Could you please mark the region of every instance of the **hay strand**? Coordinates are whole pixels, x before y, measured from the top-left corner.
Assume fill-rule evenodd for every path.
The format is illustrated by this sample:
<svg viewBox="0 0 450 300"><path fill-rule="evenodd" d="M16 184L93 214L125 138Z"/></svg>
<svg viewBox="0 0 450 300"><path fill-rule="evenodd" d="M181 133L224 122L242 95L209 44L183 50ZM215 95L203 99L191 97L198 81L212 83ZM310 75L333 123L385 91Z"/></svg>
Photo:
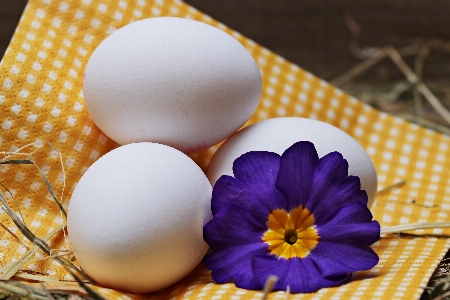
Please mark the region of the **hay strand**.
<svg viewBox="0 0 450 300"><path fill-rule="evenodd" d="M50 256L52 255L52 250L46 242L34 235L34 233L18 218L14 212L9 206L4 197L3 193L0 190L0 199L3 204L3 208L4 210L12 220L21 232L29 241L35 245L46 254ZM71 268L80 274L86 279L91 282L92 281L85 272L76 266L71 262L63 257L54 256L56 260L62 264Z"/></svg>
<svg viewBox="0 0 450 300"><path fill-rule="evenodd" d="M97 300L105 300L103 297L98 294L82 281L81 279L68 269L67 269L68 271L74 278L77 282L89 295L92 299Z"/></svg>
<svg viewBox="0 0 450 300"><path fill-rule="evenodd" d="M263 291L263 294L261 300L266 300L270 292L272 291L275 284L278 280L278 277L272 275L268 277L266 281L262 293Z"/></svg>
<svg viewBox="0 0 450 300"><path fill-rule="evenodd" d="M398 182L388 186L378 191L376 195L378 196L386 193L392 190L393 189L401 187L406 184L406 180L402 180Z"/></svg>
<svg viewBox="0 0 450 300"><path fill-rule="evenodd" d="M32 258L39 249L39 247L35 245L31 248L31 249L16 261L11 262L6 265L2 268L0 270L1 273L0 278L2 280L7 280L14 276L23 266L25 264ZM46 242L47 241L55 235L65 227L64 223L53 230L45 236L42 240Z"/></svg>
<svg viewBox="0 0 450 300"><path fill-rule="evenodd" d="M424 109L422 97L427 101L436 113L446 124L450 124L450 112L433 92L422 80L422 75L425 59L433 48L441 51L450 52L450 41L433 38L424 39L422 38L409 38L407 42L411 45L397 48L390 45L380 47L371 47L361 48L359 44L362 30L354 18L350 15L344 15L344 22L350 32L351 36L349 44L349 50L352 55L363 61L330 82L336 86L340 86L350 81L357 76L372 67L385 58L389 58L405 77L410 85L406 90L411 89L413 94L414 112L414 116L399 115L408 120L444 133L449 134L450 130L446 127L440 126L434 126L434 123L424 118ZM379 91L374 91L371 95L377 99L374 101L380 105L386 106L386 104L380 104L381 97L385 102L389 102L384 96L379 94ZM415 55L414 67L414 71L408 66L403 58L411 55ZM391 111L392 107L379 108L383 110ZM359 97L364 99L364 94ZM385 84L390 85L390 82ZM399 94L395 99L398 99ZM378 99L376 95L380 96Z"/></svg>
<svg viewBox="0 0 450 300"><path fill-rule="evenodd" d="M36 300L48 300L47 294L43 291L34 287L11 280L5 281L1 280L0 283L0 290L4 290L10 294L5 295L6 297L15 296L23 297L27 299Z"/></svg>
<svg viewBox="0 0 450 300"><path fill-rule="evenodd" d="M42 275L31 274L26 272L18 271L13 277L13 278L17 278L35 281L42 282L51 282L53 283L60 282L58 279Z"/></svg>
<svg viewBox="0 0 450 300"><path fill-rule="evenodd" d="M44 283L40 283L41 288L38 288L31 285L12 280L0 280L0 296L5 297L5 299L20 299L43 300L54 299L52 300L60 299L83 300L102 299L104 298L96 298L88 297L88 292L80 287L76 288L72 286L62 287L60 285L52 286L48 286Z"/></svg>
<svg viewBox="0 0 450 300"><path fill-rule="evenodd" d="M405 231L424 229L429 229L446 228L450 228L450 222L420 222L418 223L411 223L392 226L386 227L382 227L381 230L381 234L392 233L397 233Z"/></svg>
<svg viewBox="0 0 450 300"><path fill-rule="evenodd" d="M14 233L2 223L0 221L0 226L7 232L17 241L28 250L29 250L29 247Z"/></svg>

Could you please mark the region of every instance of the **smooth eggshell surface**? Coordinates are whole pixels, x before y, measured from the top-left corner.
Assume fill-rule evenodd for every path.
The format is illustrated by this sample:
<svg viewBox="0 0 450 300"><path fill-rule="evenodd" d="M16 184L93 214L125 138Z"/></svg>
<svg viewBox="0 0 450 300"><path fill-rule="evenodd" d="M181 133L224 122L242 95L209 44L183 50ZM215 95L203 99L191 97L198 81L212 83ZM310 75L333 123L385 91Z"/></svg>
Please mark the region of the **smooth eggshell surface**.
<svg viewBox="0 0 450 300"><path fill-rule="evenodd" d="M109 137L120 144L145 141L162 143L176 148L186 153L199 151L220 142L240 128L252 115L258 105L261 94L261 74L255 61L246 49L235 39L223 31L204 23L188 19L172 17L158 17L138 21L125 26L109 36L95 49L86 66L83 90L86 105L91 117L98 127Z"/></svg>
<svg viewBox="0 0 450 300"><path fill-rule="evenodd" d="M370 208L374 201L377 189L377 176L373 163L363 148L349 135L343 131L329 124L311 119L291 117L284 118L276 118L265 120L247 127L239 131L224 142L214 155L210 163L208 170L207 175L213 185L221 175L233 175L232 167L234 160L243 154L252 151L268 151L277 153L281 155L285 150L293 144L299 141L309 141L314 144L320 158L330 152L339 151L348 162L349 166L349 175L355 175L359 177L361 181L361 188L365 190L368 196L368 207Z"/></svg>
<svg viewBox="0 0 450 300"><path fill-rule="evenodd" d="M171 285L184 277L195 268L202 259L208 248L203 239L202 231L204 225L211 218L210 203L212 188L203 171L185 154L171 147L154 143L136 143L122 146L106 154L96 161L84 174L76 186L70 201L68 213L68 224L69 238L76 257L83 269L100 285L132 293L143 293L155 291Z"/></svg>

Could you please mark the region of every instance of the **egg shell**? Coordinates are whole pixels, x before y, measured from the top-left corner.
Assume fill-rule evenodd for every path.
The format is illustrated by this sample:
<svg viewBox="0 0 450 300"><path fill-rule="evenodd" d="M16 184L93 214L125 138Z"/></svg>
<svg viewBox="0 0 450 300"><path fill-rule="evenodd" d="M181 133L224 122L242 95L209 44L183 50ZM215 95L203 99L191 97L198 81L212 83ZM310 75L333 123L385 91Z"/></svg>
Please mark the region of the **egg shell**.
<svg viewBox="0 0 450 300"><path fill-rule="evenodd" d="M69 238L76 257L82 267L99 285L132 293L143 293L155 291L171 285L184 277L195 268L202 259L208 248L203 239L203 227L211 217L210 201L212 188L203 171L185 154L171 147L154 143L133 143L115 149L98 159L84 174L74 189L68 208L68 226Z"/></svg>
<svg viewBox="0 0 450 300"><path fill-rule="evenodd" d="M86 105L91 117L98 127L109 137L120 144L145 141L162 143L176 148L186 153L199 151L220 142L240 128L252 115L260 100L262 83L259 68L250 53L235 39L223 31L204 23L188 19L172 17L158 17L138 21L125 26L115 32L101 42L92 54L86 66L83 90Z"/></svg>
<svg viewBox="0 0 450 300"><path fill-rule="evenodd" d="M274 152L280 155L289 147L293 144L299 141L311 141L314 145L320 158L329 153L336 151L340 152L348 162L349 166L349 175L355 175L359 177L361 181L361 188L366 191L368 198L368 207L370 208L374 201L377 189L377 175L373 163L361 145L349 135L338 128L326 123L312 119L293 117L287 117L283 118L276 118L265 120L247 127L239 131L224 142L214 155L208 168L207 176L213 185L221 175L233 175L232 167L234 160L243 154L252 151L267 151Z"/></svg>

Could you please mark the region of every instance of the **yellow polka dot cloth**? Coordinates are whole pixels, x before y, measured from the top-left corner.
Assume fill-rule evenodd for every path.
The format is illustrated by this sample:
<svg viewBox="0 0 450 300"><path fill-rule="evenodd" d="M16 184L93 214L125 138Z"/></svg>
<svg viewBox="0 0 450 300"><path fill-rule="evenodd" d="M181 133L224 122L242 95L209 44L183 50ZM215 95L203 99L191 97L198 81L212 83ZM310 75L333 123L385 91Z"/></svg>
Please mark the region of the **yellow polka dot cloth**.
<svg viewBox="0 0 450 300"><path fill-rule="evenodd" d="M405 179L406 184L387 193L378 196L372 209L376 220L384 226L418 222L435 222L448 220L450 212L450 138L375 110L221 24L179 0L30 0L0 66L0 159L28 144L33 144L19 151L32 157L36 164L52 184L54 191L66 207L75 184L87 168L102 155L117 146L98 130L89 117L82 94L83 71L91 53L104 38L122 26L139 19L161 16L176 16L195 19L215 26L229 33L245 46L257 62L263 75L263 92L260 104L248 124L265 119L284 116L298 116L321 120L338 127L350 134L366 149L377 169L380 189ZM450 234L448 229L415 230L408 235L385 235L372 247L380 257L379 264L371 270L354 274L350 282L336 287L321 289L317 293L289 295L289 299L419 299L430 277L450 245L442 236ZM26 225L39 237L50 236L64 221L39 172L33 165L0 165L0 181L9 205L22 213ZM167 289L148 295L132 295L98 287L92 287L106 299L261 299L262 292L239 289L232 284L215 284L201 263L189 276ZM28 255L32 258L20 268L24 273L54 278L59 286L74 287L73 279L62 266L39 251L32 252L32 246L20 233L4 211L0 209L0 220L4 227L0 232L0 259L2 271L12 261L19 260ZM217 146L191 156L202 168L206 168ZM62 250L70 248L60 231L48 241L52 248ZM285 299L285 291L270 293L269 299Z"/></svg>

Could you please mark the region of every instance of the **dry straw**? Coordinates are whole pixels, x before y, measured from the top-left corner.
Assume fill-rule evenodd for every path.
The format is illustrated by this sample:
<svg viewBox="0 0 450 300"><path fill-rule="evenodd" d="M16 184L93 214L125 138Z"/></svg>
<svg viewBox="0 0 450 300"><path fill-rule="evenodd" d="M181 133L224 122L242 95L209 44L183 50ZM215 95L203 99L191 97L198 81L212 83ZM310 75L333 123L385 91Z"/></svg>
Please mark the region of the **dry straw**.
<svg viewBox="0 0 450 300"><path fill-rule="evenodd" d="M431 52L450 53L450 41L435 38L397 37L398 41L407 42L406 46L398 48L388 45L380 47L372 47L360 48L361 27L352 16L346 14L344 21L351 33L351 40L349 44L349 48L352 55L360 59L360 63L332 81L335 86L345 86L346 92L382 110L387 111L404 119L446 134L450 136L450 113L442 103L448 104L450 100L450 88L448 78L434 80L428 79L424 82L423 73L425 60ZM405 77L405 81L393 81L389 79L382 81L378 78L370 82L359 81L355 83L350 82L359 75L369 70L386 58L390 59ZM446 259L444 259L430 280L429 286L425 290L421 299L426 300L431 299L435 300L450 299L450 273L447 269L444 275L440 270L446 266ZM396 233L400 234L405 231L423 229L446 228L450 227L450 222L441 222L437 223L415 223L381 228L381 234ZM402 102L407 104L401 104L400 98L412 90L412 102ZM420 204L413 200L411 201L397 201L402 204L412 204L428 208L437 207ZM405 63L405 57L413 57L414 63L412 68ZM427 110L423 102L423 97L430 105L433 110ZM411 103L413 104L414 112L410 112ZM441 101L436 95L440 94ZM450 251L446 256L450 255Z"/></svg>
<svg viewBox="0 0 450 300"><path fill-rule="evenodd" d="M42 238L37 237L27 226L13 195L1 182L0 184L9 194L17 211L17 214L9 205L3 192L0 189L0 200L3 205L1 208L11 219L17 228L27 240L33 244L32 248L27 247L22 240L4 225L0 223L3 228L16 240L29 250L18 259L10 262L0 269L0 290L3 290L0 295L19 297L25 297L29 299L66 299L71 296L74 299L104 299L93 291L85 282L94 283L82 269L72 263L72 251L55 249L52 249L47 242L58 233L63 232L67 248L68 244L65 229L65 222L50 232ZM53 259L60 263L62 267L67 270L82 289L80 294L80 289L76 292L59 290L51 293L44 285L41 289L10 279L14 278L29 281L48 282L59 282L57 279L42 275L30 274L22 270L24 265L37 259L32 260L33 256L40 250L48 256L38 260L49 259ZM34 165L43 179L50 194L56 204L59 208L63 220L68 216L62 204L62 201L57 198L51 184L43 172L33 160L32 156L36 150L30 153L25 153L20 151L37 145L33 144L29 144L13 152L0 152L0 154L6 155L0 161L0 165ZM63 190L61 194L61 200L64 192L65 182L65 175L61 153L51 145L49 144L54 150L58 151L60 158L60 163L64 177Z"/></svg>
<svg viewBox="0 0 450 300"><path fill-rule="evenodd" d="M29 247L16 235L4 225L0 224L12 237L29 250L18 259L7 264L0 269L0 289L12 295L23 297L25 295L31 299L51 299L48 295L61 297L72 296L81 298L88 297L91 299L103 299L99 295L92 290L85 282L94 283L83 270L71 262L73 254L70 250L63 250L53 249L48 245L48 241L54 236L62 231L65 237L65 222L41 238L37 237L26 225L12 194L9 190L0 183L3 187L10 194L18 213L13 210L6 200L4 193L0 190L0 200L3 204L2 208L8 215L25 238L31 242L33 246ZM40 250L45 253L45 257L38 260L47 259L53 259L59 262L72 275L74 279L79 285L80 289L73 291L64 290L64 286L67 289L74 289L71 286L61 282L54 278L40 274L31 274L22 269L25 264L36 261L33 257ZM0 152L6 156L0 160L0 164L31 165L35 166L46 185L55 203L59 208L61 212L61 217L65 218L67 214L62 204L62 197L58 199L49 181L39 167L32 159L32 153L19 152L34 145L30 144L21 148L15 152L11 153ZM450 222L443 223L413 223L381 228L381 234L394 233L400 233L406 231L421 229L450 227ZM61 283L59 291L51 291L46 287L40 289L20 282L19 280L27 280L50 283ZM266 299L278 279L275 277L270 277L267 281L263 291L262 299ZM406 181L402 180L379 191L378 196L383 195L406 184ZM287 289L284 299L288 299L290 293ZM60 161L62 169L64 169L61 156ZM17 280L10 280L13 278Z"/></svg>
<svg viewBox="0 0 450 300"><path fill-rule="evenodd" d="M425 83L422 77L424 66L424 62L431 51L440 51L446 53L450 53L450 41L433 38L424 39L418 38L411 38L407 40L409 45L397 48L390 45L380 47L371 47L361 48L359 44L361 33L361 28L354 18L347 14L344 19L345 23L349 29L352 37L349 46L351 54L361 60L361 62L343 74L329 82L336 86L342 86L346 83L346 91L354 95L363 100L368 93L373 100L368 101L381 108L395 114L395 109L391 103L399 99L400 95L407 91L412 90L413 94L413 103L415 110L414 114L401 112L396 114L400 117L446 134L450 134L450 112L442 103L435 94L443 91L448 99L450 96L450 88L448 85L448 79L443 82L439 81ZM374 84L366 84L359 82L353 86L349 83L359 75L367 71L386 58L389 58L405 77L406 81L402 81L393 85L392 79L382 84L378 83ZM444 121L443 124L435 121L431 121L431 118L426 118L422 98L424 98L431 106L439 117ZM413 68L409 67L404 58L414 56L414 64ZM393 86L389 94L383 94L382 90ZM364 90L363 94L357 96L359 90Z"/></svg>

